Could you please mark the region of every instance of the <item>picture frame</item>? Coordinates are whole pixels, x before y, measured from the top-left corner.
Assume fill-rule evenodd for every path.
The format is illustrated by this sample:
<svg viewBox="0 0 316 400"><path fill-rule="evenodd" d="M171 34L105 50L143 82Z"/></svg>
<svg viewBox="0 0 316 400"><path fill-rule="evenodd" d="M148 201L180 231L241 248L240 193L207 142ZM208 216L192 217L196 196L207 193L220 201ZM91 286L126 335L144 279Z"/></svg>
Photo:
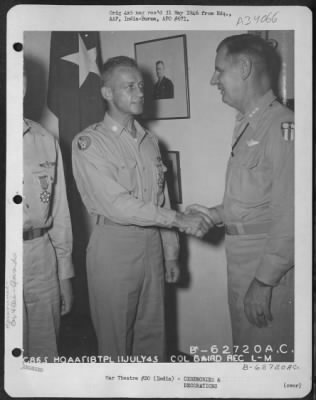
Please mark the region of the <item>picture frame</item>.
<svg viewBox="0 0 316 400"><path fill-rule="evenodd" d="M164 163L167 168L166 177L166 181L168 186L170 201L171 205L182 204L182 197L181 176L180 159L180 155L179 151L167 151L165 155Z"/></svg>
<svg viewBox="0 0 316 400"><path fill-rule="evenodd" d="M183 34L134 43L135 54L135 58L143 74L145 91L145 102L144 106L143 119L148 120L157 119L183 119L190 118L188 71L186 35Z"/></svg>

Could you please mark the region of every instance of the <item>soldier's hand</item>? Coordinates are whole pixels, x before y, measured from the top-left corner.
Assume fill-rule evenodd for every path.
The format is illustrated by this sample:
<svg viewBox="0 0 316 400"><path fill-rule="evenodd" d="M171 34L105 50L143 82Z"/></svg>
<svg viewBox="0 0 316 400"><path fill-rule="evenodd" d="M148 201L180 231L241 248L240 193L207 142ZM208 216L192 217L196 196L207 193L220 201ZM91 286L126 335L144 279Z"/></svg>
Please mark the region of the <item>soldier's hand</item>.
<svg viewBox="0 0 316 400"><path fill-rule="evenodd" d="M179 265L177 260L166 260L165 263L165 270L166 268L165 276L166 282L170 283L174 283L178 281L180 274L180 270Z"/></svg>
<svg viewBox="0 0 316 400"><path fill-rule="evenodd" d="M246 316L250 323L260 328L268 326L272 320L271 307L271 303L272 291L273 287L266 285L254 278L249 287L244 299L244 308Z"/></svg>
<svg viewBox="0 0 316 400"><path fill-rule="evenodd" d="M197 212L202 214L206 216L212 220L213 224L211 227L218 226L222 226L223 222L215 207L208 208L208 207L198 204L192 204L188 206L187 206L184 212L186 214L191 214Z"/></svg>
<svg viewBox="0 0 316 400"><path fill-rule="evenodd" d="M178 212L176 219L176 225L180 231L185 233L194 235L198 237L203 237L206 233L213 225L213 223L210 217L202 213L195 212L186 215Z"/></svg>
<svg viewBox="0 0 316 400"><path fill-rule="evenodd" d="M61 304L61 316L65 315L70 312L71 309L73 304L73 294L71 280L69 279L65 279L60 281Z"/></svg>

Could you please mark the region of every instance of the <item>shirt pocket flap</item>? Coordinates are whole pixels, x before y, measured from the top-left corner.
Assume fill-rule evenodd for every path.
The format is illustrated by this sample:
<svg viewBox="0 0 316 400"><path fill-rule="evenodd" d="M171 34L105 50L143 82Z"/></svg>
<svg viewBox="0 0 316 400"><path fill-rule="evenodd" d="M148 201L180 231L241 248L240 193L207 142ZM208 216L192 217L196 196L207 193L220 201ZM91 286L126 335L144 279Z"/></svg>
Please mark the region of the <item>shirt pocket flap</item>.
<svg viewBox="0 0 316 400"><path fill-rule="evenodd" d="M120 168L121 170L130 169L136 168L137 163L136 160L128 159L129 160L125 160L125 162L120 165Z"/></svg>
<svg viewBox="0 0 316 400"><path fill-rule="evenodd" d="M259 143L254 146L245 148L239 155L238 153L238 160L242 166L248 169L252 169L256 167L258 164L260 160L261 149Z"/></svg>
<svg viewBox="0 0 316 400"><path fill-rule="evenodd" d="M51 186L55 179L55 172L54 168L50 167L51 168L46 168L40 169L42 168L37 168L32 170L32 174L34 182L35 183L41 187L42 189L46 190Z"/></svg>

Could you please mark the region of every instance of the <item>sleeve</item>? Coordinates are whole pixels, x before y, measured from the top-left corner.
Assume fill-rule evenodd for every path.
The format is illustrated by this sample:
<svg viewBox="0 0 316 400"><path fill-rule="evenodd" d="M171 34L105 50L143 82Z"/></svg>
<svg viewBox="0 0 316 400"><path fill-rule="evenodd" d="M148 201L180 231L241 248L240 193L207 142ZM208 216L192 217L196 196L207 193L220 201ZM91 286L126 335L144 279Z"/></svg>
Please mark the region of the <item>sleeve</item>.
<svg viewBox="0 0 316 400"><path fill-rule="evenodd" d="M179 240L178 233L174 230L161 228L160 230L161 234L164 253L164 259L167 260L177 260L179 257ZM164 194L165 198L165 202L164 207L170 209L170 201L168 189L166 182L165 183Z"/></svg>
<svg viewBox="0 0 316 400"><path fill-rule="evenodd" d="M147 203L134 197L127 189L120 185L116 178L116 171L117 167L111 160L110 148L108 150L109 154L105 154L101 153L94 139L89 136L89 147L83 151L78 148L76 138L73 142L72 161L75 180L83 201L89 213L103 215L115 222L121 224L133 224L141 226L149 226L153 225L161 227L171 227L176 217L176 211L159 207L151 203Z"/></svg>
<svg viewBox="0 0 316 400"><path fill-rule="evenodd" d="M56 184L55 182L52 210L52 216L53 222L51 227L48 232L49 235L56 253L58 269L58 276L60 280L71 278L74 276L74 270L72 262L72 231L70 215L68 205L66 190L63 163L61 152L58 143L56 142L56 151L57 155L56 160Z"/></svg>
<svg viewBox="0 0 316 400"><path fill-rule="evenodd" d="M294 127L292 134L288 128L282 128L282 120L279 119L271 126L269 139L266 150L266 154L272 167L272 179L270 203L269 209L271 221L271 226L262 258L259 266L256 272L256 278L263 283L274 286L278 284L280 280L286 272L294 266Z"/></svg>
<svg viewBox="0 0 316 400"><path fill-rule="evenodd" d="M215 220L216 226L222 226L225 222L224 211L224 207L223 203L221 203L213 208L216 214L215 216Z"/></svg>

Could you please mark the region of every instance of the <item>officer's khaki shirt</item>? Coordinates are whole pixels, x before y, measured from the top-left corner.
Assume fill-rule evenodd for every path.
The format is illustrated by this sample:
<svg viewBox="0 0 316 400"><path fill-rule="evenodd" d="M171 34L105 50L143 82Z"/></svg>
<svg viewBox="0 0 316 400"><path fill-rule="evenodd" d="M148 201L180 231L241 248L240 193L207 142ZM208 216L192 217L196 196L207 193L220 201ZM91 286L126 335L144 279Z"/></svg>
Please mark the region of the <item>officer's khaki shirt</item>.
<svg viewBox="0 0 316 400"><path fill-rule="evenodd" d="M58 269L58 275L60 280L70 278L74 276L74 272L71 255L72 253L72 234L70 217L67 200L62 158L58 143L42 126L31 120L25 119L23 133L24 164L23 197L23 231L38 228L46 228L56 253ZM43 263L45 263L45 254L43 254Z"/></svg>
<svg viewBox="0 0 316 400"><path fill-rule="evenodd" d="M233 139L233 145L240 134L244 132L234 149L228 163L226 178L226 186L223 203L219 210L226 224L258 224L268 222L270 227L264 253L259 267L256 273L257 279L268 284L274 285L278 283L281 278L294 264L294 123L293 112L279 103L270 90L258 101L256 108L246 115L237 115Z"/></svg>
<svg viewBox="0 0 316 400"><path fill-rule="evenodd" d="M176 212L170 209L168 193L164 180L164 173L166 169L162 162L157 140L151 133L146 131L136 122L137 135L135 139L121 126L107 114L102 122L92 125L76 136L73 141L72 152L73 173L84 204L91 215L101 215L118 224L127 225L170 227L175 219ZM170 260L177 259L179 250L178 237L176 233L168 229L161 229L165 259Z"/></svg>

